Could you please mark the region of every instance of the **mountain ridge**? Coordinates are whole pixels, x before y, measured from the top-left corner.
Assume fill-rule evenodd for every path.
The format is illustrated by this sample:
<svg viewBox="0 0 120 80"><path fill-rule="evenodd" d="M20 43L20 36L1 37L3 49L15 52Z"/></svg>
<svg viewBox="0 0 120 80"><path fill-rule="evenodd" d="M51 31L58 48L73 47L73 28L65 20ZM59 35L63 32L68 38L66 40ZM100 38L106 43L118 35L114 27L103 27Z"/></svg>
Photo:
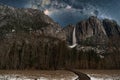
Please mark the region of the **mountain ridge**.
<svg viewBox="0 0 120 80"><path fill-rule="evenodd" d="M104 43L109 39L112 37L116 37L114 36L119 37L120 35L120 27L114 20L110 20L106 19L101 20L94 16L92 16L86 20L81 21L79 22L75 25L74 25L76 28L76 35L77 43L79 44L83 41L89 39L87 40L93 39L89 42L93 42L93 44L97 43L99 44L100 42L100 44ZM68 36L68 35L73 33L73 25L69 25L63 29L65 29L65 31L70 30L67 32L71 31L71 33L67 34L69 33L65 34ZM69 37L73 37L72 36L72 35L70 36L66 38L69 38L68 41L69 40L68 43L71 43L72 45L72 39L70 38ZM71 39L70 41L69 39L70 39Z"/></svg>
<svg viewBox="0 0 120 80"><path fill-rule="evenodd" d="M0 15L1 19L0 17L1 23L0 23L1 25L0 26L2 30L0 31L3 31L3 35L5 32L5 34L10 32L11 33L13 29L15 31L13 32L24 31L28 31L28 32L30 31L35 32L41 34L43 34L47 36L51 36L61 38L60 37L61 36L62 39L62 36L64 40L65 36L63 35L60 35L60 32L61 34L65 32L62 31L62 29L59 24L58 24L55 22L41 11L40 10L27 8L28 9L19 8L15 8L7 6L2 6L4 5L0 6ZM4 32L3 30L6 26L6 30ZM59 37L57 36L59 35ZM8 27L10 28L7 28Z"/></svg>
<svg viewBox="0 0 120 80"><path fill-rule="evenodd" d="M27 9L21 8L15 8L8 6L4 5L0 5L0 11L1 9L0 16L0 27L1 35L9 33L22 31L33 32L37 34L49 36L56 37L62 40L64 40L70 45L72 45L73 31L74 27L76 28L75 35L77 44L82 44L80 43L85 41L84 40L88 39L88 40L92 39L93 44L96 43L103 43L109 38L112 36L120 36L120 27L116 22L112 20L106 19L101 20L94 16L92 16L85 20L79 22L74 25L69 25L66 27L62 28L58 23L54 22L51 18L44 14L44 12L36 9L25 8ZM100 41L101 40L103 41Z"/></svg>
<svg viewBox="0 0 120 80"><path fill-rule="evenodd" d="M120 42L119 44L120 36L120 29L119 25L115 22L110 20L101 20L94 16L93 16L86 20L76 23L76 25L69 25L66 27L62 28L59 24L55 22L41 11L34 9L29 9L15 8L6 6L0 6L0 69L13 69L17 70L34 69L42 69L40 70L47 69L52 70L69 68L86 69L119 69L120 67L120 62L119 58L120 54ZM116 65L111 65L111 64L115 64Z"/></svg>
<svg viewBox="0 0 120 80"><path fill-rule="evenodd" d="M75 31L76 43L81 45L87 42L87 44L102 44L106 43L109 38L113 36L120 36L120 27L117 23L117 22L113 20L105 19L101 20L94 16L92 16L85 20L79 22L74 25L69 25L66 27L62 28L58 23L54 22L51 18L44 14L44 12L36 9L25 8L27 9L21 8L15 8L8 6L4 5L0 5L0 23L0 27L1 35L5 35L11 33L15 33L20 31L29 33L30 32L31 32L37 35L42 35L54 37L58 38L62 40L66 41L67 44L72 45L73 43L73 34L74 26L76 29Z"/></svg>

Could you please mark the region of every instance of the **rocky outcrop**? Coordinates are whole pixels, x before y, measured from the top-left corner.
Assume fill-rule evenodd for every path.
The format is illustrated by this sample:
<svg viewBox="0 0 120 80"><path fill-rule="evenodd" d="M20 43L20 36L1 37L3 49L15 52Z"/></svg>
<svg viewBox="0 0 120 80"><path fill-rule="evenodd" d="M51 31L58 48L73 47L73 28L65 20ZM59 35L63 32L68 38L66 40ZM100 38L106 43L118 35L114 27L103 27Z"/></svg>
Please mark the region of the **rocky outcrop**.
<svg viewBox="0 0 120 80"><path fill-rule="evenodd" d="M64 28L64 29L66 36L67 39L65 40L69 43L68 44L72 45L73 41L73 31L75 26L73 25L68 25L68 26Z"/></svg>
<svg viewBox="0 0 120 80"><path fill-rule="evenodd" d="M99 45L97 44L101 45L105 44L107 41L109 39L113 36L120 36L120 28L116 22L111 20L106 19L102 20L101 20L96 17L93 16L89 18L89 19L81 21L82 22L77 23L75 27L76 27L76 31L75 34L76 32L77 43L83 45L81 44L94 45ZM72 42L72 38L73 28L74 30L73 26L69 26L65 28L65 32L68 34L66 34L67 38L67 41L71 43Z"/></svg>
<svg viewBox="0 0 120 80"><path fill-rule="evenodd" d="M79 22L76 26L76 28L77 32L76 30L77 39L79 43L83 40L87 40L85 39L93 37L97 39L100 38L99 40L101 40L101 37L103 40L103 36L106 36L106 33L102 24L100 20L95 17L91 17L87 20Z"/></svg>
<svg viewBox="0 0 120 80"><path fill-rule="evenodd" d="M59 39L61 40L65 40L69 45L73 45L73 32L75 28L75 36L74 36L77 43L82 45L83 44L92 45L103 44L107 42L107 40L113 36L120 36L120 28L118 24L115 21L106 19L102 20L98 19L98 18L93 16L86 20L84 20L80 22L75 25L69 25L63 29L62 28L60 25L55 22L49 17L42 12L42 11L34 9L30 9L14 8L9 6L1 5L0 6L0 36L2 37L11 35L11 33L18 33L22 32L29 33L33 33L37 35L41 35L54 37Z"/></svg>
<svg viewBox="0 0 120 80"><path fill-rule="evenodd" d="M108 37L116 36L120 36L120 26L115 22L117 21L111 20L106 19L104 20L103 21L103 25L105 30Z"/></svg>
<svg viewBox="0 0 120 80"><path fill-rule="evenodd" d="M39 35L43 35L47 36L56 37L62 40L66 40L65 32L62 29L60 25L55 22L49 17L42 12L42 11L34 9L30 9L14 8L9 6L1 5L0 6L0 35L3 36L4 36L10 33L25 32L30 33L28 32L33 32Z"/></svg>

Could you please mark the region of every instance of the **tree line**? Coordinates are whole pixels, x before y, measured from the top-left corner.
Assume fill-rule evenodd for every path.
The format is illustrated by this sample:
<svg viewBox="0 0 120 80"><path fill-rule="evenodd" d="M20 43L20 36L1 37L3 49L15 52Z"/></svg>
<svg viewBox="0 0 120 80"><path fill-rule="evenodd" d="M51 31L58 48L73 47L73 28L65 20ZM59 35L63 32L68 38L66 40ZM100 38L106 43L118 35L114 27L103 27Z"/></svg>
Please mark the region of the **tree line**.
<svg viewBox="0 0 120 80"><path fill-rule="evenodd" d="M53 70L69 68L84 69L120 69L120 58L119 43L115 45L115 41L110 41L108 46L110 47L110 46L114 47L113 51L110 52L105 54L105 58L100 58L100 57L96 52L92 50L84 52L81 50L82 51L77 51L76 48L71 49L67 46L65 41L62 41L56 38L45 36L38 36L31 34L30 33L28 37L28 34L21 33L16 35L15 35L11 38L6 38L0 41L0 69L9 69L7 70L13 69L18 70L33 69L37 69L44 70L42 69L49 70Z"/></svg>

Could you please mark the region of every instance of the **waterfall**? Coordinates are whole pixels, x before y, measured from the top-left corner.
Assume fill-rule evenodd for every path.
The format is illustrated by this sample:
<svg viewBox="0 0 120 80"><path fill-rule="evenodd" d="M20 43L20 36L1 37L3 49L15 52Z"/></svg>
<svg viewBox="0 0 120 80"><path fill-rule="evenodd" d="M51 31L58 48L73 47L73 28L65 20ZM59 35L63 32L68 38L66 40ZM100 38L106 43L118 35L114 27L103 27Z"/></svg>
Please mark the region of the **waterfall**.
<svg viewBox="0 0 120 80"><path fill-rule="evenodd" d="M72 38L72 45L68 47L73 48L77 46L76 33L75 35L76 31L76 28L74 27Z"/></svg>
<svg viewBox="0 0 120 80"><path fill-rule="evenodd" d="M73 39L72 44L75 45L76 45L77 41L76 40L76 34L75 34L76 32L76 28L74 26L73 35Z"/></svg>

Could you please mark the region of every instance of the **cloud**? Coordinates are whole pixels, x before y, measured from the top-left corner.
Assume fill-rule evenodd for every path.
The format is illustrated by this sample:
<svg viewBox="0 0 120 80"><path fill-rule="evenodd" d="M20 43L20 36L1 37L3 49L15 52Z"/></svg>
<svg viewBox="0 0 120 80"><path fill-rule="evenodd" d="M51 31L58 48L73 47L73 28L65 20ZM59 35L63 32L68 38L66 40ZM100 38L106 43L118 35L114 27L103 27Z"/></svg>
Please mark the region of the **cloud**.
<svg viewBox="0 0 120 80"><path fill-rule="evenodd" d="M62 0L29 0L29 2L24 6L26 7L35 9L39 9L43 11L44 11L45 14L51 17L55 20L61 22L59 23L64 23L60 21L66 21L64 20L68 21L67 20L71 22L79 21L81 19L88 18L86 17L93 16L97 16L102 19L106 18L111 19L113 18L104 12L103 11L100 7L100 6L95 5L82 1L84 2L81 2L77 0L70 0L66 1Z"/></svg>
<svg viewBox="0 0 120 80"><path fill-rule="evenodd" d="M70 1L73 3L71 4L70 4L61 0L62 1L56 0L29 0L29 2L24 6L29 8L30 8L30 7L34 9L38 9L43 10L47 15L49 11L50 13L48 14L52 14L53 12L53 15L55 11L55 14L57 10L57 12L61 12L65 10L71 12L71 13L74 12L79 12L80 14L89 15L98 15L99 13L99 12L96 8L95 6L85 3L87 4L83 5L82 3L78 5L81 5L81 6L76 8L74 4L75 3L78 3L74 0ZM79 4L75 4L77 5Z"/></svg>
<svg viewBox="0 0 120 80"><path fill-rule="evenodd" d="M42 0L41 5L42 7L46 7L45 6L50 4L51 2L51 0Z"/></svg>
<svg viewBox="0 0 120 80"><path fill-rule="evenodd" d="M113 20L113 18L109 15L105 14L101 13L103 14L98 15L98 18L103 19L108 19Z"/></svg>
<svg viewBox="0 0 120 80"><path fill-rule="evenodd" d="M46 9L45 11L44 9L44 14L48 15L49 16L55 11L51 11Z"/></svg>
<svg viewBox="0 0 120 80"><path fill-rule="evenodd" d="M72 7L73 6L67 5L66 9L71 9Z"/></svg>

